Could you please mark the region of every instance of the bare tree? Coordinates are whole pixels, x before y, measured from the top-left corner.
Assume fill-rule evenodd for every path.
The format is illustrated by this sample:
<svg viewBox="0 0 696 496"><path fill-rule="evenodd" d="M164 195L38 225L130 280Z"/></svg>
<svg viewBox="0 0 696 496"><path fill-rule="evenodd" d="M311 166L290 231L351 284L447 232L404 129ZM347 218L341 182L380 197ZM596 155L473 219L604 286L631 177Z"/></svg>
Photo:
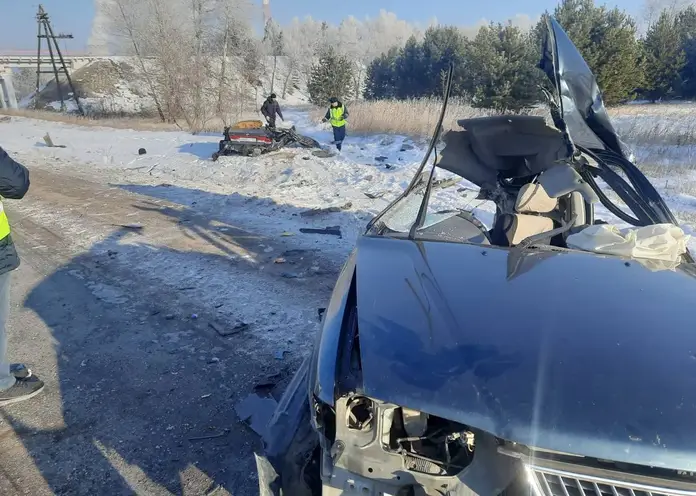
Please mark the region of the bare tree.
<svg viewBox="0 0 696 496"><path fill-rule="evenodd" d="M239 119L244 112L246 103L249 84L243 74L245 67L245 57L250 47L253 43L250 21L253 10L252 5L249 0L219 0L216 6L216 16L218 20L217 33L213 34L211 52L217 55L220 61L219 70L217 77L217 100L216 107L218 115L226 126L231 123L232 115Z"/></svg>
<svg viewBox="0 0 696 496"><path fill-rule="evenodd" d="M695 0L645 0L642 9L642 14L641 31L646 31L648 27L655 23L662 12L666 10L669 14L675 14L680 11L685 9L691 5L696 4Z"/></svg>
<svg viewBox="0 0 696 496"><path fill-rule="evenodd" d="M108 26L112 29L104 35L110 40L115 36L120 36L124 38L126 43L131 47L139 65L142 75L145 79L150 95L154 102L161 120L165 123L166 119L158 97L156 87L146 67L144 59L140 49L140 42L137 23L137 15L138 3L135 3L130 0L111 0L110 3L103 3L102 8L106 10L99 12L99 15L109 16L114 21Z"/></svg>
<svg viewBox="0 0 696 496"><path fill-rule="evenodd" d="M270 78L270 93L274 92L276 75L278 63L278 58L284 55L284 35L282 29L272 18L266 25L264 31L264 35L262 43L263 52L266 59L270 59L272 66Z"/></svg>
<svg viewBox="0 0 696 496"><path fill-rule="evenodd" d="M337 34L339 52L346 56L352 62L353 86L354 95L361 95L367 68L371 62L394 46L403 46L409 37L418 33L416 27L400 19L393 13L382 10L376 19L366 18L363 22L350 15L338 25Z"/></svg>

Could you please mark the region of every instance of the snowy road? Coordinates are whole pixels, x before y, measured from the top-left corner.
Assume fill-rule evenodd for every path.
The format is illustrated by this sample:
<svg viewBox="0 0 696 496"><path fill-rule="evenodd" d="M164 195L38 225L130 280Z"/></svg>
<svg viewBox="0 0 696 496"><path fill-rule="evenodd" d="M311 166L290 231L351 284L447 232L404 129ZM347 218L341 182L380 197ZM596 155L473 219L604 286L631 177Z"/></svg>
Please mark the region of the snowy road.
<svg viewBox="0 0 696 496"><path fill-rule="evenodd" d="M48 383L47 393L34 401L3 410L0 433L0 494L150 494L204 494L220 485L237 494L253 494L254 472L252 452L259 440L235 418L234 404L268 376L278 376L281 387L311 343L317 324L316 308L325 303L335 272L316 253L294 250L290 242L282 243L190 211L176 204L34 167L31 199L10 205L16 239L24 261L16 275L11 333L11 357L27 361ZM231 338L219 335L233 328L239 320L250 326ZM289 270L313 274L295 278L284 277ZM275 358L278 352L286 351L283 361ZM285 264L272 263L284 254ZM221 435L204 441L191 438Z"/></svg>

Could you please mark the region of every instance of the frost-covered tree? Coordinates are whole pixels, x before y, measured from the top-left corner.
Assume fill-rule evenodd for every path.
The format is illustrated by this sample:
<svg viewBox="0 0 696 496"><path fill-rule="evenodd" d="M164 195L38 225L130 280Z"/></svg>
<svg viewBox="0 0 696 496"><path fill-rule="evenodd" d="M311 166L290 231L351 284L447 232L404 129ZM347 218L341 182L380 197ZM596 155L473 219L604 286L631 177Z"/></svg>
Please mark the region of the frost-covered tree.
<svg viewBox="0 0 696 496"><path fill-rule="evenodd" d="M124 51L134 56L163 118L174 121L184 119L190 129L202 129L210 119L223 112L223 104L230 99L223 98L224 90L229 96L228 74L240 74L240 70L227 66L236 60L235 65L243 65L239 57L239 50L248 44L250 34L248 2L244 0L111 0L112 38L119 41Z"/></svg>
<svg viewBox="0 0 696 496"><path fill-rule="evenodd" d="M285 48L285 44L283 32L280 26L271 18L266 24L264 30L264 35L262 44L263 48L263 53L266 59L270 59L270 92L273 93L275 89L275 82L278 63L278 58L284 55Z"/></svg>

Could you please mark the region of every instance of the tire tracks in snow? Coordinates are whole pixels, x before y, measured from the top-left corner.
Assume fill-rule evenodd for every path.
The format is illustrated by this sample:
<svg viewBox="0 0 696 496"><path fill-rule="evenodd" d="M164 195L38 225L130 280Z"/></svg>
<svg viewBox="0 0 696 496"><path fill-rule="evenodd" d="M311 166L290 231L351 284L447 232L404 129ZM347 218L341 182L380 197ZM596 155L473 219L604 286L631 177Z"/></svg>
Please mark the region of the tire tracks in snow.
<svg viewBox="0 0 696 496"><path fill-rule="evenodd" d="M109 187L64 173L33 167L30 194L21 202L7 202L15 232L23 232L34 257L51 259L47 266L65 263L79 256L82 277L93 285L93 291L113 300L128 298L151 302L153 312L175 313L178 317L233 325L237 320L250 324L250 330L235 337L235 347L255 356L272 355L280 349L305 353L318 328L316 308L326 304L335 276L335 266L308 250L294 251L290 239L276 240L206 216L177 204L128 192L116 187ZM219 338L211 327L200 325L215 341ZM284 263L273 263L285 253Z"/></svg>

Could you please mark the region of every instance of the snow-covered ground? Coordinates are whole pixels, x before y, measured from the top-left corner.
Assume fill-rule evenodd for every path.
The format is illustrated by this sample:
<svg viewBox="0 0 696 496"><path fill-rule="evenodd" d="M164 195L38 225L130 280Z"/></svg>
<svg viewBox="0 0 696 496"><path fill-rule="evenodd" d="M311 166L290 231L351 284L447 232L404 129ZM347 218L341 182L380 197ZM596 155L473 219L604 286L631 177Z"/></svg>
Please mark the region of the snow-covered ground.
<svg viewBox="0 0 696 496"><path fill-rule="evenodd" d="M323 224L340 225L344 236L340 239L328 236L301 236L307 244L331 251L337 255L345 255L370 218L386 206L408 183L423 154L422 146L406 138L396 136L348 137L341 154L334 157L317 158L308 149L288 148L260 157L222 157L215 163L210 158L221 136L212 133L196 135L184 132L149 132L78 126L14 117L10 123L0 124L2 131L1 145L13 154L53 161L55 168L68 167L96 168L115 174L114 180L151 184L172 183L185 185L187 189L165 188L151 189L152 194L166 195L167 199L185 205L196 203L196 209L212 211L224 210L226 206L212 200L202 205L199 196L190 192L196 189L229 195L236 194L249 200L248 209L234 212L236 222L246 220L269 236L291 231L296 234L301 227L317 227L317 217L299 217L298 212L307 209L352 205L339 214L320 217ZM332 138L328 125L318 126L310 123L305 112L288 110L283 125L296 125L298 130L328 146ZM47 148L42 139L46 132L50 133L53 142L66 148ZM280 216L275 212L287 206L296 215ZM138 155L139 148L146 148L146 155ZM365 193L381 198L370 199Z"/></svg>
<svg viewBox="0 0 696 496"><path fill-rule="evenodd" d="M176 184L186 188L148 188L147 193L184 205L195 205L195 210L225 214L231 194L243 199L245 208L233 212L234 221L253 225L255 230L269 236L297 234L302 227L340 226L343 237L312 235L296 236L296 244L321 249L324 253L341 258L347 254L371 217L380 211L406 187L422 158L425 146L404 137L389 135L351 136L350 130L341 154L327 158L318 158L302 148L289 148L259 157L222 157L215 163L210 158L221 136L211 133L196 135L184 132L150 132L93 127L85 127L14 117L9 123L0 123L0 144L15 155L37 157L52 161L55 167L93 167L114 175L114 180L143 185ZM682 186L696 180L696 173L683 165L690 160L691 146L671 145L670 151L678 160L659 170L654 182L690 233L696 219L696 198ZM439 193L434 198L433 210L456 208L475 209L483 222L490 224L494 207L472 199L474 186L464 180L457 185ZM284 126L295 125L300 132L314 138L329 148L332 137L328 125L311 123L305 111L288 109ZM340 207L342 211L321 216L303 216L298 214L308 208ZM66 148L47 148L41 138L49 131L53 141ZM201 197L200 190L220 194ZM139 148L146 148L147 154L138 155ZM650 157L654 155L655 147L648 147ZM601 215L608 214L601 208L597 209ZM617 122L619 129L626 123Z"/></svg>

